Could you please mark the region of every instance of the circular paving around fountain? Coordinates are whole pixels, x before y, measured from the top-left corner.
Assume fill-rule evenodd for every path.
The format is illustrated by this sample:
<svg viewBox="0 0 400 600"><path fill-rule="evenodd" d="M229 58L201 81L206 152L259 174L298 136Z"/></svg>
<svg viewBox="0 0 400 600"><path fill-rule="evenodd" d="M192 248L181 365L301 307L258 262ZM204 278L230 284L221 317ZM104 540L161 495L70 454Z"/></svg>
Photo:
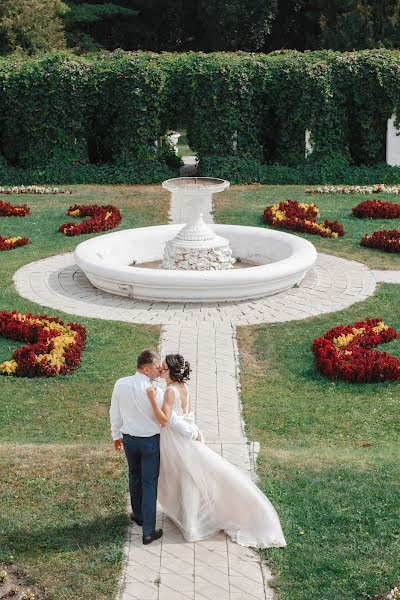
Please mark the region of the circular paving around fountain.
<svg viewBox="0 0 400 600"><path fill-rule="evenodd" d="M75 263L73 253L50 257L24 266L14 274L15 286L20 295L44 307L53 309L80 316L137 323L158 324L187 323L194 327L203 324L228 324L233 326L250 324L299 320L320 314L339 311L372 295L376 286L376 280L373 273L363 264L324 254L319 254L316 263L310 269L299 286L269 297L233 303L182 304L161 302L148 302L115 296L94 288L84 274Z"/></svg>

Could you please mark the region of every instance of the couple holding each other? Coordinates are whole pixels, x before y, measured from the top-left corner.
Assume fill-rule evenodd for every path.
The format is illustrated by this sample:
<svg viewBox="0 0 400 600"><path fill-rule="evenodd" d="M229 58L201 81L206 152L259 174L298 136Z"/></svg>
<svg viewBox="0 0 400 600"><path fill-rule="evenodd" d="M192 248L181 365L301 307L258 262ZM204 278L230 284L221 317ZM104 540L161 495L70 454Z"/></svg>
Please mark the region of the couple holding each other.
<svg viewBox="0 0 400 600"><path fill-rule="evenodd" d="M191 542L202 540L222 530L240 545L262 548L286 546L278 515L269 500L247 476L204 444L201 433L194 422L187 384L191 370L189 364L180 354L170 354L160 363L160 356L148 349L139 354L136 375L120 378L114 386L110 410L111 430L116 450L125 452L129 469L129 487L132 510L131 519L143 528L143 544L149 544L162 536L162 529L155 529L157 496L165 514L177 525L186 541ZM165 379L167 386L165 392L150 382L159 377Z"/></svg>

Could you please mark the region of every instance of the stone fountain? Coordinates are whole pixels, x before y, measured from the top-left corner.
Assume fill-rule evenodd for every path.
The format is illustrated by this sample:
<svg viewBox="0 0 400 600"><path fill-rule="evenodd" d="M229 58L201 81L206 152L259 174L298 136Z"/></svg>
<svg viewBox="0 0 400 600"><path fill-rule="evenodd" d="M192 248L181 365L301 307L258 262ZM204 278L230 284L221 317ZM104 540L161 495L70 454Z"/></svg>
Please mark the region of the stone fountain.
<svg viewBox="0 0 400 600"><path fill-rule="evenodd" d="M228 240L219 236L209 227L204 222L202 213L195 220L183 228L174 239L167 242L165 246L162 268L167 269L200 270L217 270L232 269L235 261L232 257L232 253Z"/></svg>
<svg viewBox="0 0 400 600"><path fill-rule="evenodd" d="M205 224L201 211L210 208L213 194L225 190L230 183L221 179L188 177L166 180L162 186L171 192L174 200L190 207L191 222L187 224L168 225L122 230L95 237L78 245L75 251L75 261L94 286L107 292L136 299L171 302L225 302L256 298L278 293L300 283L308 269L314 264L317 255L314 245L299 236L266 228L211 224Z"/></svg>
<svg viewBox="0 0 400 600"><path fill-rule="evenodd" d="M214 178L188 177L169 179L161 185L171 193L173 201L182 202L191 205L192 221L182 229L174 239L167 242L165 247L162 268L166 269L201 270L223 270L233 268L234 261L228 240L217 235L209 226L204 223L203 216L198 207L207 203L211 206L213 194L224 190L229 186L229 182L225 180Z"/></svg>

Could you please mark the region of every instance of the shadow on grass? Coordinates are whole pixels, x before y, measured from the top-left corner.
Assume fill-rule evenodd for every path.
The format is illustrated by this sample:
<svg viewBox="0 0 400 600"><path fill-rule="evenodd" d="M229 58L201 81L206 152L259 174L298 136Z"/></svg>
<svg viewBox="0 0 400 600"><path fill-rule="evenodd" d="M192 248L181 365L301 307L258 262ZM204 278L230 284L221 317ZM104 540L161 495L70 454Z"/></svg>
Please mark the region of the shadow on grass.
<svg viewBox="0 0 400 600"><path fill-rule="evenodd" d="M10 555L17 557L22 560L34 557L41 553L48 555L78 551L85 553L94 549L107 548L120 541L125 535L127 524L126 514L119 513L112 516L96 519L83 523L74 523L49 527L34 528L37 520L33 519L31 525L26 525L22 527L17 527L8 532L3 532L0 538L0 559L7 560ZM38 519L37 525L41 525Z"/></svg>

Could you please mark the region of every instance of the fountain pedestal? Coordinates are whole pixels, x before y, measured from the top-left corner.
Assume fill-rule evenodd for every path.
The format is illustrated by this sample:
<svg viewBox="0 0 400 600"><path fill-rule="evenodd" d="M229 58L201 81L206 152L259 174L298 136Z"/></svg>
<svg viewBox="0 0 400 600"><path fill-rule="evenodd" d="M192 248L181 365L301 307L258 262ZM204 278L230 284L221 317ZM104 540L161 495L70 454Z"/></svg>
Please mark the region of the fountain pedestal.
<svg viewBox="0 0 400 600"><path fill-rule="evenodd" d="M171 192L173 200L183 202L191 207L192 218L190 223L183 228L174 239L166 243L162 268L168 270L227 270L233 267L234 262L228 240L216 235L214 231L204 223L203 216L199 210L206 205L212 206L212 195L229 187L229 182L225 180L214 178L188 177L169 179L162 184L164 188Z"/></svg>
<svg viewBox="0 0 400 600"><path fill-rule="evenodd" d="M232 252L227 239L216 235L214 231L204 223L202 213L198 218L192 223L185 226L174 239L167 242L165 246L163 263L162 264L163 269L172 270L216 270L231 269L235 261L232 257Z"/></svg>

